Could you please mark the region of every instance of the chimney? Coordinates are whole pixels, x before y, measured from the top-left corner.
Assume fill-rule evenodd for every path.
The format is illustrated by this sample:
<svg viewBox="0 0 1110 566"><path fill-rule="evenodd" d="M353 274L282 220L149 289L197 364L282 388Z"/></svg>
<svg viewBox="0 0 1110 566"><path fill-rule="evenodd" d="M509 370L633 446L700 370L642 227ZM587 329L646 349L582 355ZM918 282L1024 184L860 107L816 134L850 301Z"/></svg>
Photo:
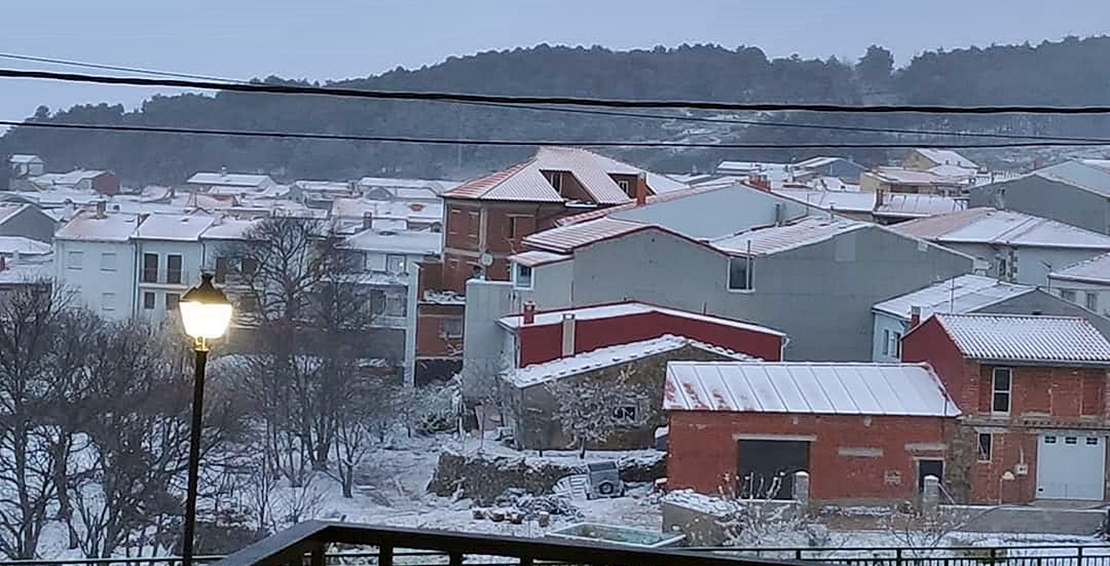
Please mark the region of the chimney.
<svg viewBox="0 0 1110 566"><path fill-rule="evenodd" d="M372 228L373 224L373 212L363 212L362 226L363 230L368 230Z"/></svg>
<svg viewBox="0 0 1110 566"><path fill-rule="evenodd" d="M11 263L13 265L19 264L21 261L21 252L17 249L18 250L13 250L13 253Z"/></svg>
<svg viewBox="0 0 1110 566"><path fill-rule="evenodd" d="M642 206L646 204L648 195L647 174L644 172L640 172L637 177L635 187L635 197L637 206Z"/></svg>
<svg viewBox="0 0 1110 566"><path fill-rule="evenodd" d="M96 218L106 218L106 204L107 204L105 200L99 200L96 204Z"/></svg>
<svg viewBox="0 0 1110 566"><path fill-rule="evenodd" d="M911 306L911 310L909 328L911 329L916 328L920 324L921 312L921 306Z"/></svg>
<svg viewBox="0 0 1110 566"><path fill-rule="evenodd" d="M220 175L226 177L228 173L227 171L227 167L226 166L221 167Z"/></svg>
<svg viewBox="0 0 1110 566"><path fill-rule="evenodd" d="M532 325L535 321L535 314L536 306L533 301L526 301L523 306L523 311L522 316L524 325Z"/></svg>
<svg viewBox="0 0 1110 566"><path fill-rule="evenodd" d="M576 322L575 315L567 313L562 316L562 336L561 357L566 357L573 356L575 352L575 340Z"/></svg>
<svg viewBox="0 0 1110 566"><path fill-rule="evenodd" d="M775 215L775 226L782 226L785 222L785 205L782 203L776 203L774 211Z"/></svg>

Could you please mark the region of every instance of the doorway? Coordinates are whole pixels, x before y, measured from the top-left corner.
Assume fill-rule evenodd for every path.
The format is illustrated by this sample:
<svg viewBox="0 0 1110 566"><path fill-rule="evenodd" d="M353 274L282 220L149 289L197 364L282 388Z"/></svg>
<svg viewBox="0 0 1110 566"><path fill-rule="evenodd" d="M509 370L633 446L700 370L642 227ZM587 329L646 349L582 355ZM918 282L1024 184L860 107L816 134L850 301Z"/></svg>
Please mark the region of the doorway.
<svg viewBox="0 0 1110 566"><path fill-rule="evenodd" d="M739 440L737 444L738 452L738 491L737 495L742 498L773 499L793 499L794 475L797 471L808 470L809 458L809 441L751 440Z"/></svg>

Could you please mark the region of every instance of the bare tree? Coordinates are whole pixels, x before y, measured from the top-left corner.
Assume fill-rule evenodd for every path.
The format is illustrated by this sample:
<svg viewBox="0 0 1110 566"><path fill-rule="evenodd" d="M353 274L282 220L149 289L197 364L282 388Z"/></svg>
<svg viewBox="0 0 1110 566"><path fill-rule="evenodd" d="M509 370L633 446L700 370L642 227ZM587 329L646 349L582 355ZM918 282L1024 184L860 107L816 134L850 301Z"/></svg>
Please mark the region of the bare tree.
<svg viewBox="0 0 1110 566"><path fill-rule="evenodd" d="M550 380L544 385L556 403L552 417L559 425L563 433L578 445L580 458L584 458L589 444L603 442L631 417L619 414L619 408L634 400L632 377L637 371L631 366L624 366L613 379L588 378L584 379L567 378Z"/></svg>

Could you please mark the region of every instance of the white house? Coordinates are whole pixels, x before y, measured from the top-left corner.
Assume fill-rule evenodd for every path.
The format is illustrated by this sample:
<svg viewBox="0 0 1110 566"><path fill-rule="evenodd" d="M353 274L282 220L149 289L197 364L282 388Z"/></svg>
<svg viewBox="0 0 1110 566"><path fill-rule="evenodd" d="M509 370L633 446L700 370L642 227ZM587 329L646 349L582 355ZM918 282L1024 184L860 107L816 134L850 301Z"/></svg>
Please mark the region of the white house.
<svg viewBox="0 0 1110 566"><path fill-rule="evenodd" d="M987 274L1006 281L1042 286L1048 284L1048 274L1054 270L1110 252L1110 236L1094 232L1049 219L1013 211L982 207L909 221L891 226L893 230L906 235L926 240L970 255L988 264Z"/></svg>
<svg viewBox="0 0 1110 566"><path fill-rule="evenodd" d="M141 221L141 216L121 213L107 213L103 201L95 211L81 211L55 233L54 282L71 292L86 306L103 317L111 319L124 319L132 316L136 291L136 247L131 237Z"/></svg>
<svg viewBox="0 0 1110 566"><path fill-rule="evenodd" d="M1081 305L1090 310L1101 314L1105 316L1110 315L1110 254L1105 254L1048 274L1049 284L1052 291L1064 299Z"/></svg>
<svg viewBox="0 0 1110 566"><path fill-rule="evenodd" d="M199 236L214 223L214 217L205 213L198 212L190 214L152 214L146 217L131 236L135 244L138 274L135 313L155 322L162 321L169 313L175 313L181 296L191 287L199 282L201 269L204 265L204 250Z"/></svg>
<svg viewBox="0 0 1110 566"><path fill-rule="evenodd" d="M365 275L359 282L372 287L372 299L376 316L375 326L402 330L404 334L404 345L403 363L405 383L412 384L415 379L416 339L419 262L440 257L442 249L442 234L428 231L399 230L395 231L367 229L346 238L345 247L360 254Z"/></svg>
<svg viewBox="0 0 1110 566"><path fill-rule="evenodd" d="M9 165L11 169L11 175L15 178L22 178L43 175L45 172L45 164L43 159L37 155L27 154L12 154L9 159ZM0 187L0 190L6 190L8 187Z"/></svg>

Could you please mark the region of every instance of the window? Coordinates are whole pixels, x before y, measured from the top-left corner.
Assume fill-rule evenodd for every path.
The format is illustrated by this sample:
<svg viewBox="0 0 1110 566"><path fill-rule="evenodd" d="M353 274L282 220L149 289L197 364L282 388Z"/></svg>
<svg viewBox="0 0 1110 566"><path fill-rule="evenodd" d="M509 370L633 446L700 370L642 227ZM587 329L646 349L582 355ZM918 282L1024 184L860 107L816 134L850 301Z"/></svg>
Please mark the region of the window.
<svg viewBox="0 0 1110 566"><path fill-rule="evenodd" d="M221 284L226 282L227 275L229 270L228 258L224 257L217 257L215 263L214 283Z"/></svg>
<svg viewBox="0 0 1110 566"><path fill-rule="evenodd" d="M178 254L171 254L167 256L167 266L166 283L171 284L182 284L182 256Z"/></svg>
<svg viewBox="0 0 1110 566"><path fill-rule="evenodd" d="M462 221L461 212L458 210L451 210L450 213L447 224L448 224L448 234L455 234L459 232L459 225Z"/></svg>
<svg viewBox="0 0 1110 566"><path fill-rule="evenodd" d="M463 334L463 322L462 318L445 318L441 320L441 330L444 337L449 338L460 338Z"/></svg>
<svg viewBox="0 0 1110 566"><path fill-rule="evenodd" d="M617 180L617 184L620 188L625 194L629 194L630 182L626 179Z"/></svg>
<svg viewBox="0 0 1110 566"><path fill-rule="evenodd" d="M1078 444L1077 443L1077 437L1073 437L1069 436L1070 437L1065 437L1065 444L1072 445Z"/></svg>
<svg viewBox="0 0 1110 566"><path fill-rule="evenodd" d="M165 296L165 309L167 312L174 311L178 310L178 304L180 300L180 295L173 293L167 293Z"/></svg>
<svg viewBox="0 0 1110 566"><path fill-rule="evenodd" d="M1009 368L994 368L992 380L992 413L1008 414L1010 411L1011 397L1012 373Z"/></svg>
<svg viewBox="0 0 1110 566"><path fill-rule="evenodd" d="M144 292L143 297L143 306L144 310L153 310L155 307L155 294L152 292Z"/></svg>
<svg viewBox="0 0 1110 566"><path fill-rule="evenodd" d="M752 261L751 257L729 257L729 266L728 289L736 291L737 290L753 290Z"/></svg>
<svg viewBox="0 0 1110 566"><path fill-rule="evenodd" d="M553 188L562 195L562 172L555 172L550 172L550 182Z"/></svg>
<svg viewBox="0 0 1110 566"><path fill-rule="evenodd" d="M159 265L159 259L157 254L145 253L143 256L142 282L149 283L156 283Z"/></svg>
<svg viewBox="0 0 1110 566"><path fill-rule="evenodd" d="M1044 443L1047 444L1055 444L1056 442L1056 437L1054 436L1048 436L1044 437Z"/></svg>
<svg viewBox="0 0 1110 566"><path fill-rule="evenodd" d="M112 252L102 252L100 259L100 270L107 272L116 271L116 253Z"/></svg>
<svg viewBox="0 0 1110 566"><path fill-rule="evenodd" d="M997 263L997 275L999 279L1004 279L1008 277L1008 261L1004 258L998 258Z"/></svg>
<svg viewBox="0 0 1110 566"><path fill-rule="evenodd" d="M479 234L480 222L480 214L476 211L470 211L468 214L468 235L473 238L477 238Z"/></svg>
<svg viewBox="0 0 1110 566"><path fill-rule="evenodd" d="M1067 289L1060 289L1060 297L1070 302L1077 302L1077 294L1075 290Z"/></svg>
<svg viewBox="0 0 1110 566"><path fill-rule="evenodd" d="M516 216L508 216L506 225L507 235L508 238L513 239L521 237L526 234L523 234L524 228L523 222L526 217Z"/></svg>
<svg viewBox="0 0 1110 566"><path fill-rule="evenodd" d="M529 266L519 264L515 264L514 277L514 287L521 289L531 289L533 285L533 269Z"/></svg>
<svg viewBox="0 0 1110 566"><path fill-rule="evenodd" d="M391 273L407 273L407 266L406 257L403 255L388 254L386 257L387 270Z"/></svg>
<svg viewBox="0 0 1110 566"><path fill-rule="evenodd" d="M407 298L405 295L397 294L392 294L385 297L384 313L386 316L401 317L406 316L407 304Z"/></svg>
<svg viewBox="0 0 1110 566"><path fill-rule="evenodd" d="M81 270L83 262L83 252L79 251L70 251L67 255L67 269L74 270Z"/></svg>
<svg viewBox="0 0 1110 566"><path fill-rule="evenodd" d="M884 355L890 355L890 349L889 347L890 343L891 331L885 328L883 332L882 353Z"/></svg>
<svg viewBox="0 0 1110 566"><path fill-rule="evenodd" d="M978 436L978 461L983 462L990 462L992 459L992 443L993 438L991 434L987 433L980 433Z"/></svg>
<svg viewBox="0 0 1110 566"><path fill-rule="evenodd" d="M253 294L244 294L237 297L237 300L239 309L239 313L252 313L258 310L258 303Z"/></svg>
<svg viewBox="0 0 1110 566"><path fill-rule="evenodd" d="M1098 296L1097 292L1085 292L1085 305L1087 309L1093 311L1097 312L1098 306Z"/></svg>
<svg viewBox="0 0 1110 566"><path fill-rule="evenodd" d="M240 263L240 272L244 275L252 275L256 273L259 267L258 260L251 258L243 258Z"/></svg>
<svg viewBox="0 0 1110 566"><path fill-rule="evenodd" d="M611 417L615 423L629 425L638 423L639 412L639 408L636 404L630 403L614 406L611 411Z"/></svg>
<svg viewBox="0 0 1110 566"><path fill-rule="evenodd" d="M115 293L107 292L102 294L101 307L101 311L109 312L114 311L116 307L115 303L116 299Z"/></svg>
<svg viewBox="0 0 1110 566"><path fill-rule="evenodd" d="M1098 445L1098 437L1087 437L1086 440L1086 444L1089 445Z"/></svg>
<svg viewBox="0 0 1110 566"><path fill-rule="evenodd" d="M889 343L885 349L888 351L890 356L896 357L900 357L901 340L902 336L900 332L890 332L888 337Z"/></svg>

